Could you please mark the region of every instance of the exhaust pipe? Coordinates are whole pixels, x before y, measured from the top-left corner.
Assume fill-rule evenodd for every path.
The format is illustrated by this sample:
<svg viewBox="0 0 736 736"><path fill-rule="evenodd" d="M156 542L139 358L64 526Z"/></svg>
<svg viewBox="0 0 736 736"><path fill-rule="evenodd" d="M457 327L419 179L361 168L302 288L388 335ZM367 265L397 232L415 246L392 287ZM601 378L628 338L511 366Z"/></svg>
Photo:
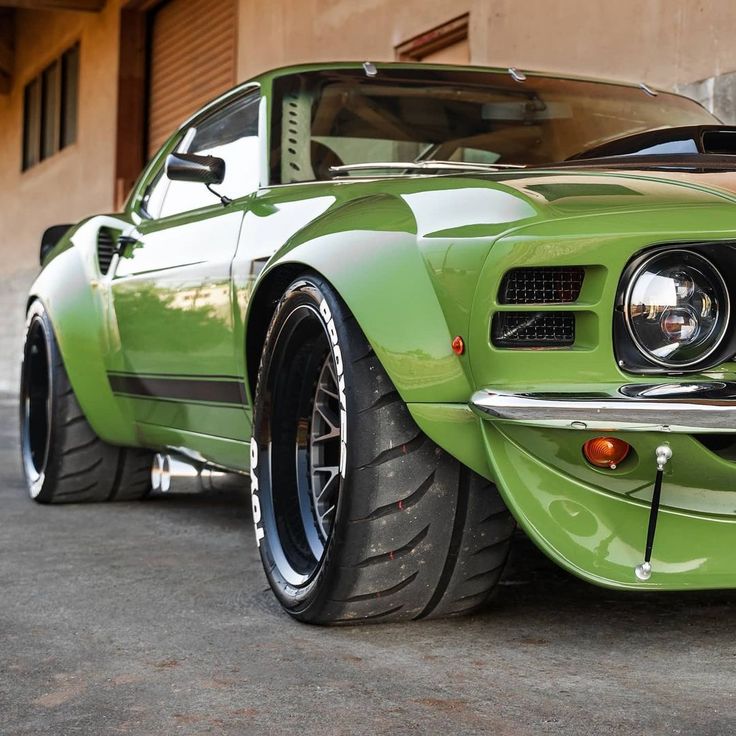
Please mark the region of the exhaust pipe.
<svg viewBox="0 0 736 736"><path fill-rule="evenodd" d="M175 456L158 452L154 457L151 472L151 485L154 492L166 493L170 492L195 494L204 492L243 489L247 486L248 480L246 476L236 473L226 472L203 463L197 463L181 456Z"/></svg>

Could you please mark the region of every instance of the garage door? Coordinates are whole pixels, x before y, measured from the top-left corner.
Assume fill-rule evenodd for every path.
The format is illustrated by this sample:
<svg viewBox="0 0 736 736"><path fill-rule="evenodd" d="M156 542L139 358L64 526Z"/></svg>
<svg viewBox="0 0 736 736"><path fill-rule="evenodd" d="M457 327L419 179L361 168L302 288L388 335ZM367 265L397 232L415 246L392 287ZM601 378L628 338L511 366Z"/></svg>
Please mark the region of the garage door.
<svg viewBox="0 0 736 736"><path fill-rule="evenodd" d="M148 122L148 156L152 156L178 125L206 102L234 85L237 21L236 0L169 0L155 10L151 22L150 70Z"/></svg>

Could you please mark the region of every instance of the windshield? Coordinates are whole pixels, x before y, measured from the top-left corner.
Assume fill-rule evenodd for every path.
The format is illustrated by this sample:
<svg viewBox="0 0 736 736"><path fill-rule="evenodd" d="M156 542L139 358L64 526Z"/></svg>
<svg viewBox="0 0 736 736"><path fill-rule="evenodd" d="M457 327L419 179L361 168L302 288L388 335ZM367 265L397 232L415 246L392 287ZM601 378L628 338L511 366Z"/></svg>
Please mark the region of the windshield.
<svg viewBox="0 0 736 736"><path fill-rule="evenodd" d="M692 100L670 94L649 95L640 88L615 84L529 76L523 83L502 72L393 68L380 68L376 77L369 77L360 69L313 71L279 77L274 84L273 130L271 152L272 183L285 183L332 178L331 167L362 163L387 163L434 160L494 165L542 165L561 161L613 139L655 128L718 123L717 119ZM365 170L340 173L364 176Z"/></svg>

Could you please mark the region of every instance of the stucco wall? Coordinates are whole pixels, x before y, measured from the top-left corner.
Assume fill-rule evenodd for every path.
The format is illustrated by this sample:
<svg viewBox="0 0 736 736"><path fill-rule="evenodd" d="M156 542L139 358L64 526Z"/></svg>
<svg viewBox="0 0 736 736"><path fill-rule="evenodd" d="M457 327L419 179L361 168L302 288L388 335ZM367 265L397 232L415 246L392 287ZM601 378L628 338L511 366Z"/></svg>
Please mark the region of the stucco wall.
<svg viewBox="0 0 736 736"><path fill-rule="evenodd" d="M116 96L118 13L114 2L98 14L65 12L19 11L17 16L14 85L10 95L0 95L0 278L0 390L14 390L17 384L26 291L38 270L38 248L42 232L48 225L75 221L93 212L110 210L113 199L113 172L116 117ZM78 39L80 43L79 102L77 142L25 172L21 172L21 146L24 84Z"/></svg>
<svg viewBox="0 0 736 736"><path fill-rule="evenodd" d="M445 0L278 0L269 3L250 0L239 0L241 30L246 36L242 38L238 55L238 76L243 79L267 69L288 64L320 60L394 60L394 46L403 41L488 2L466 0L450 3Z"/></svg>
<svg viewBox="0 0 736 736"><path fill-rule="evenodd" d="M572 73L648 83L669 88L736 69L736 47L732 39L736 25L736 4L731 0L511 0L462 0L453 3L437 0L240 0L241 28L245 35L239 51L239 73L242 78L266 68L297 61L365 58L391 60L395 44L470 10L470 47L473 63Z"/></svg>
<svg viewBox="0 0 736 736"><path fill-rule="evenodd" d="M730 0L559 0L553 2L536 2L532 0L479 0L474 7L478 25L484 30L475 36L476 47L470 51L480 60L490 63L589 75L633 81L646 81L650 84L666 88L736 69L736 50L732 41L736 20L736 4Z"/></svg>
<svg viewBox="0 0 736 736"><path fill-rule="evenodd" d="M736 3L726 0L553 0L378 0L239 0L239 30L237 77L242 80L267 68L302 61L350 59L391 60L397 44L469 10L470 14L470 54L474 63L564 72L641 81L669 89L736 70L736 44L732 41L736 22ZM39 238L46 225L71 221L113 207L118 47L118 12L121 0L109 0L101 14L18 10L14 86L10 95L0 95L0 361L0 390L14 389L17 382L25 293L36 271ZM25 173L20 172L23 85L76 39L81 41L80 89L78 139L75 144ZM733 96L723 94L719 112L730 120ZM708 100L708 85L686 87Z"/></svg>

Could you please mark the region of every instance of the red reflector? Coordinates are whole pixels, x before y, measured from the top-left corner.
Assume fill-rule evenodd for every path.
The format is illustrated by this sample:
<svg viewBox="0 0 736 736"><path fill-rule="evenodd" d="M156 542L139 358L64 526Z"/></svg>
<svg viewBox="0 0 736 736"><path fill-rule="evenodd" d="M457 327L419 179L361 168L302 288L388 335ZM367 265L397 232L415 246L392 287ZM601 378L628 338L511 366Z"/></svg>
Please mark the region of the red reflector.
<svg viewBox="0 0 736 736"><path fill-rule="evenodd" d="M583 453L587 460L593 465L597 467L615 469L629 454L631 447L628 443L620 439L612 437L599 437L587 441L583 446Z"/></svg>
<svg viewBox="0 0 736 736"><path fill-rule="evenodd" d="M451 345L453 352L457 355L462 355L465 350L465 346L462 337L456 336L452 341Z"/></svg>

